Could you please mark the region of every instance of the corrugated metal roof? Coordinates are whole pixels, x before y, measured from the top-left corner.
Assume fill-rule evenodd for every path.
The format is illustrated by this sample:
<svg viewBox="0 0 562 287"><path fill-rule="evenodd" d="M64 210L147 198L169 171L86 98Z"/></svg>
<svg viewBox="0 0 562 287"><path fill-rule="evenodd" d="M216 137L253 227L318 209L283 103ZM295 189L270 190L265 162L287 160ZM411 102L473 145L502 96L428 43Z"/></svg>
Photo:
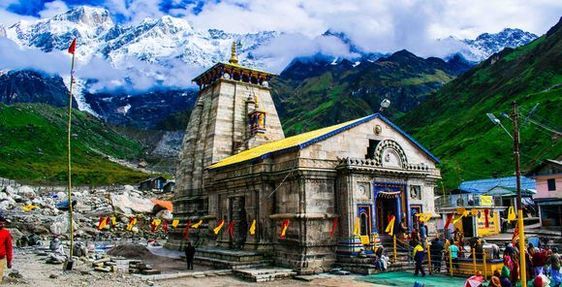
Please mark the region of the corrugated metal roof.
<svg viewBox="0 0 562 287"><path fill-rule="evenodd" d="M507 189L512 189L516 188L516 176L507 177L486 179L479 180L465 181L459 185L459 189L466 192L475 193L484 193L489 191L496 187L501 187ZM535 190L536 187L535 180L527 177L521 176L521 190Z"/></svg>
<svg viewBox="0 0 562 287"><path fill-rule="evenodd" d="M323 140L361 124L376 118L379 118L394 128L428 155L432 159L436 162L440 160L422 146L410 136L389 120L380 114L376 113L365 117L339 124L320 129L297 135L269 143L264 144L228 157L208 167L212 169L223 167L230 165L253 160L262 160L276 154L304 148L310 145Z"/></svg>

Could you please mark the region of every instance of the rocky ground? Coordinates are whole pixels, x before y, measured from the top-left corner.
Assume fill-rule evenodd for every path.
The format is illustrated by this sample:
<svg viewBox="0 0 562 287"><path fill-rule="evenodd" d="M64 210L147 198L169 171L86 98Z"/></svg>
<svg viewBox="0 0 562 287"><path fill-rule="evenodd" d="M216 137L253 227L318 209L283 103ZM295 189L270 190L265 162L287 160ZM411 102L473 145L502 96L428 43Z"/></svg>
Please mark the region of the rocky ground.
<svg viewBox="0 0 562 287"><path fill-rule="evenodd" d="M151 192L139 191L133 187L125 185L100 188L74 188L73 193L73 198L76 202L74 206L74 234L84 241L99 240L105 238L117 239L135 236L139 238L164 238L165 236L160 227L156 232L151 232L150 224L151 220L156 218L172 222L172 213L154 204L150 199L160 199L167 200L170 195L158 195ZM55 236L63 240L69 236L68 204L63 204L67 198L67 194L63 187L40 187L20 186L15 188L8 186L0 189L0 211L10 222L8 226L14 239L14 244L26 244L27 237L23 242L19 241L24 237L35 236L34 240L49 240ZM97 229L99 221L104 217L114 217L115 221L102 230ZM138 222L132 232L125 229L131 217L136 217Z"/></svg>
<svg viewBox="0 0 562 287"><path fill-rule="evenodd" d="M373 287L374 284L358 281L356 276L346 276L324 275L317 276L311 281L305 281L293 279L288 279L270 282L258 283L246 282L232 275L222 276L207 276L198 278L188 277L155 281L144 279L140 276L129 274L126 267L120 265L117 272L106 273L93 271L91 263L81 260L77 260L72 271L62 272L62 264L54 265L45 263L45 256L37 255L37 251L31 248L17 248L15 252L13 267L6 274L15 270L20 274L22 278L12 278L8 276L4 281L5 286L32 286L36 287L57 286L70 286L74 287L91 286L105 287L110 286L160 286L165 287L188 286L222 287L231 286L264 286L268 287L303 286L330 286L334 287L345 286ZM148 261L155 266L170 273L184 272L185 262L164 257L158 258L157 256ZM204 266L195 266L194 273L209 269Z"/></svg>

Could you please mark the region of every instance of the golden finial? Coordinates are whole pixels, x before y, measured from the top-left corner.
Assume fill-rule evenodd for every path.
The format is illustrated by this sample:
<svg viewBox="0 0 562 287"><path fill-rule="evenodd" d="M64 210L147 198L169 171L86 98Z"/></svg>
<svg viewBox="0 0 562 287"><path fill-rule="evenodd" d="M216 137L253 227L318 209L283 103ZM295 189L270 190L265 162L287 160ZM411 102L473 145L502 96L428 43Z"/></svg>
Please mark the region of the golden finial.
<svg viewBox="0 0 562 287"><path fill-rule="evenodd" d="M231 56L229 60L229 63L237 65L238 63L237 55L236 50L236 43L237 42L233 41L231 49Z"/></svg>

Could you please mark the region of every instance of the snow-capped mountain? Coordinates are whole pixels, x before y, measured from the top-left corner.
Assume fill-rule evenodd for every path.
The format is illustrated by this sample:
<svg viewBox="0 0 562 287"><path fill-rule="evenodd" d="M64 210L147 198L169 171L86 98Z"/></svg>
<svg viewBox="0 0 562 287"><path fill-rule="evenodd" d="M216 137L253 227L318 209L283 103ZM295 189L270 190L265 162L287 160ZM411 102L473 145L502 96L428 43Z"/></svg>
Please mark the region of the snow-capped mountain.
<svg viewBox="0 0 562 287"><path fill-rule="evenodd" d="M252 34L232 34L217 30L197 31L185 20L168 16L155 19L148 18L135 25L123 26L113 22L108 11L102 8L82 6L51 18L34 21L21 21L12 25L7 28L7 37L21 46L38 48L46 52L67 49L69 44L74 37L78 38L77 60L85 63L95 56L106 59L115 67L130 67L127 63L133 59L152 64L156 63L165 66L171 61L179 60L195 69L206 68L218 61L224 61L228 59L231 43L237 40L241 59L243 64L258 67L263 65L259 60L249 57L249 53L278 35L279 33L269 31Z"/></svg>
<svg viewBox="0 0 562 287"><path fill-rule="evenodd" d="M532 33L524 31L520 29L505 28L505 29L497 33L492 34L488 33L484 33L473 39L465 39L461 40L453 37L446 38L441 41L457 46L458 52L456 52L468 60L474 62L479 62L484 60L507 47L514 48L524 45L538 38L538 36Z"/></svg>
<svg viewBox="0 0 562 287"><path fill-rule="evenodd" d="M50 18L33 21L20 21L4 29L0 26L0 36L4 35L22 47L38 48L45 52L65 50L73 38L78 38L77 61L84 65L96 58L104 59L115 69L122 71L121 76L126 79L115 79L116 83L123 84L128 82L142 82L138 77L145 77L144 83L168 86L188 86L190 77L220 61L225 61L229 58L230 46L234 40L238 43L239 59L243 65L267 70L267 58L256 51L281 35L281 32L269 31L246 34L234 34L215 29L198 30L186 20L169 16L145 19L139 23L127 25L116 24L107 9L95 7L81 6ZM506 29L496 34L483 34L473 40L462 40L451 38L444 39L443 44L450 41L454 42L454 48L451 54L460 54L469 61L478 62L505 47L514 47L530 42L536 35L516 29ZM358 59L349 59L356 62L375 60L387 54L376 51L361 50L346 34L333 30L327 30L322 37L338 37ZM169 80L177 77L182 74L181 79Z"/></svg>

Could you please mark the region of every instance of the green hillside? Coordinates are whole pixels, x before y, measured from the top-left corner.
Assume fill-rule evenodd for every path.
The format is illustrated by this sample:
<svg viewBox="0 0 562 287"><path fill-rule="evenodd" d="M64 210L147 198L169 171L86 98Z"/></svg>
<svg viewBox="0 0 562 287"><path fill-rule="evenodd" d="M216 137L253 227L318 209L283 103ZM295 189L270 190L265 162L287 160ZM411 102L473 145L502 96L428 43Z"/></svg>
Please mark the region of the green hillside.
<svg viewBox="0 0 562 287"><path fill-rule="evenodd" d="M387 57L372 61L364 61L360 63L354 63L344 60L336 65L332 64L332 60L320 59L302 61L296 60L277 77L272 81L272 94L282 122L286 135L292 135L342 122L377 112L381 101L386 98L390 99L392 104L388 112L392 117L396 117L412 109L420 103L430 94L438 89L461 73L469 68L469 64L457 57L447 62L437 58L421 58L403 49Z"/></svg>
<svg viewBox="0 0 562 287"><path fill-rule="evenodd" d="M67 177L66 164L66 138L66 109L42 104L19 104L8 106L0 103L0 176L29 183L60 183L65 182ZM138 159L142 152L141 145L118 134L102 122L88 114L75 110L73 114L73 135L72 139L73 167L73 184L93 184L133 183L145 178L146 174L116 164L108 160L107 156L123 159Z"/></svg>
<svg viewBox="0 0 562 287"><path fill-rule="evenodd" d="M498 115L502 112L510 113L512 101L517 101L523 121L521 129L521 160L523 169L528 169L545 158L556 158L562 155L562 142L559 137L524 120L534 106L539 105L529 117L559 131L562 130L562 22L560 22L545 35L525 46L514 49L507 49L491 57L463 75L446 85L438 92L432 95L418 107L399 119L398 123L409 131L423 144L442 159L442 170L445 186L451 188L457 187L460 181L497 176L513 175L514 167L511 138L499 127L492 124L485 114L491 112L501 119L508 130L512 130L511 120Z"/></svg>

